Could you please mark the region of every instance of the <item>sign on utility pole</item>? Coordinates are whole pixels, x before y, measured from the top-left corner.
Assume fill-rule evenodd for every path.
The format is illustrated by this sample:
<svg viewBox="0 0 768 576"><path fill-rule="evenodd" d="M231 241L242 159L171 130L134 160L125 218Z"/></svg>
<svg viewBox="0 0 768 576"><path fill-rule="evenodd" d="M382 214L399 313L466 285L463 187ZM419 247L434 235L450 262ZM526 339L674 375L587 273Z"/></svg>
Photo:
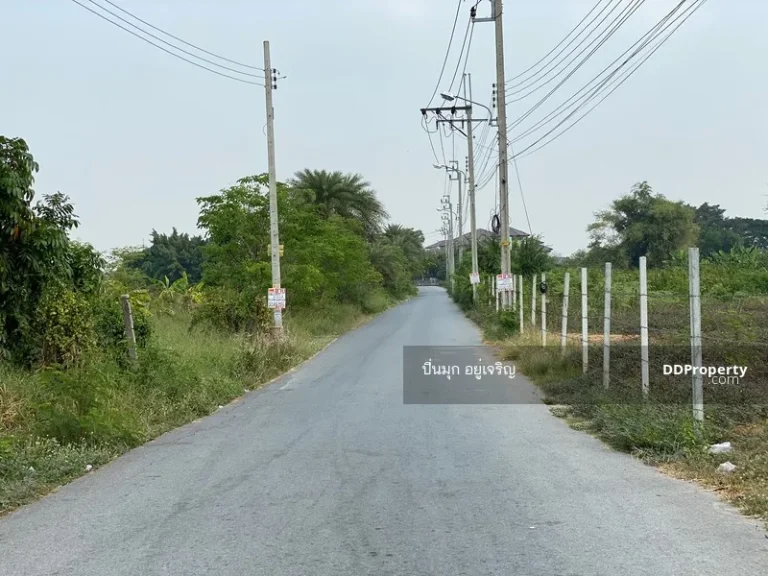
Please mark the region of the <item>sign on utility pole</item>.
<svg viewBox="0 0 768 576"><path fill-rule="evenodd" d="M282 307L269 305L274 309L274 330L276 335L280 335L283 329L282 320L282 311L285 301L285 290L281 288L280 261L280 245L279 241L275 154L273 91L276 81L276 71L272 70L269 41L264 41L264 58L268 148L269 180L270 221L271 241L270 245L272 268L272 280L273 288L269 291L268 299L274 305L276 293L281 295Z"/></svg>
<svg viewBox="0 0 768 576"><path fill-rule="evenodd" d="M495 22L496 72L496 84L498 113L497 117L499 156L499 195L500 217L501 271L502 275L509 275L511 271L510 247L511 243L509 232L510 228L508 198L508 146L506 116L505 81L504 43L503 32L503 0L491 0L492 13L490 18L477 18L474 8L472 12L472 17L475 22ZM502 297L502 307L506 308L511 301L506 293Z"/></svg>

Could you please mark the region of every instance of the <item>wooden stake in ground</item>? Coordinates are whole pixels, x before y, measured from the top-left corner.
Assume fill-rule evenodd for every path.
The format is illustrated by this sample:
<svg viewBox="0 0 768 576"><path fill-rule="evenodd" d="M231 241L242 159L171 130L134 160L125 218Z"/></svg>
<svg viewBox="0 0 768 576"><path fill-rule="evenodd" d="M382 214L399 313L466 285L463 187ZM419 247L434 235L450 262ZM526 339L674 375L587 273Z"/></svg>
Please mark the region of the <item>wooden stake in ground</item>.
<svg viewBox="0 0 768 576"><path fill-rule="evenodd" d="M535 331L536 323L536 319L537 297L537 275L534 274L532 281L532 295L531 299L532 303L531 308L531 326Z"/></svg>
<svg viewBox="0 0 768 576"><path fill-rule="evenodd" d="M124 319L125 333L128 349L128 356L133 361L137 360L137 356L136 341L134 329L133 319L129 295L121 295L121 301Z"/></svg>

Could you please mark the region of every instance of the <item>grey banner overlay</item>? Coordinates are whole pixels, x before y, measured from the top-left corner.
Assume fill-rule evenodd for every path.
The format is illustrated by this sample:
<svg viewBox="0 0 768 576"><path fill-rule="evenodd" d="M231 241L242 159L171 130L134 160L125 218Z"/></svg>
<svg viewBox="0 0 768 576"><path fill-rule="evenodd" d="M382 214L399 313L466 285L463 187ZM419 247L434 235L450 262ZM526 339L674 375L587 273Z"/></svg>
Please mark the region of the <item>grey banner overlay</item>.
<svg viewBox="0 0 768 576"><path fill-rule="evenodd" d="M489 348L482 347L434 346L405 346L403 350L403 404L517 404L538 402L527 383L522 383L513 363L498 361Z"/></svg>

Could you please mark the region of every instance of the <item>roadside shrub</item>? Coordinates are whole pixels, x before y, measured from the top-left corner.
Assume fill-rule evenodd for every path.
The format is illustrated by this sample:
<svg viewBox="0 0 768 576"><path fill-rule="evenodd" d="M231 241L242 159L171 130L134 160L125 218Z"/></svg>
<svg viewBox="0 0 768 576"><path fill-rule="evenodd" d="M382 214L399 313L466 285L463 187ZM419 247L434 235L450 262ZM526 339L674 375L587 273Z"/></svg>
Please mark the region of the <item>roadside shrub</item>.
<svg viewBox="0 0 768 576"><path fill-rule="evenodd" d="M125 327L120 297L116 294L108 294L98 299L94 306L94 322L99 343L102 347L117 352L120 357L124 356L125 346ZM152 334L151 313L146 303L147 297L144 292L132 292L130 298L133 317L134 332L138 348L146 348Z"/></svg>
<svg viewBox="0 0 768 576"><path fill-rule="evenodd" d="M73 291L60 288L49 290L44 295L36 312L34 333L39 335L38 346L38 358L43 365L58 364L67 367L80 364L88 351L96 342L93 318L93 309L90 301L82 295Z"/></svg>
<svg viewBox="0 0 768 576"><path fill-rule="evenodd" d="M370 290L364 297L361 306L362 311L367 314L377 314L387 309L389 305L390 299L386 293L382 290Z"/></svg>
<svg viewBox="0 0 768 576"><path fill-rule="evenodd" d="M249 290L240 292L227 288L208 288L200 304L193 312L191 329L201 325L206 325L221 331L233 333L265 333L272 324L272 316L266 302L264 295L255 293Z"/></svg>
<svg viewBox="0 0 768 576"><path fill-rule="evenodd" d="M132 446L140 442L143 438L142 429L135 415L119 409L115 400L115 382L94 365L81 369L60 370L56 368L44 370L39 376L41 387L39 393L40 397L36 399L36 417L33 427L37 436L54 438L65 444L90 440Z"/></svg>
<svg viewBox="0 0 768 576"><path fill-rule="evenodd" d="M617 449L653 457L672 457L693 451L704 446L707 440L701 439L697 440L692 419L687 408L677 406L605 403L596 407L593 417L595 426L602 438Z"/></svg>

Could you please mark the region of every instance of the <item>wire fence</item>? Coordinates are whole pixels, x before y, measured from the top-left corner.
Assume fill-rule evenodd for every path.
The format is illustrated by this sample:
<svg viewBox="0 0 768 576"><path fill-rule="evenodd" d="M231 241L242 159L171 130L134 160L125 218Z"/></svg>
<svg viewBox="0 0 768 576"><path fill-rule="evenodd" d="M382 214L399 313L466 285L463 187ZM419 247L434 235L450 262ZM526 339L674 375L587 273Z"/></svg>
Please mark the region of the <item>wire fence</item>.
<svg viewBox="0 0 768 576"><path fill-rule="evenodd" d="M682 281L673 288L648 276L643 258L639 271L613 270L610 264L600 268L561 269L533 277L516 276L504 291L496 288L503 280L493 277L485 278L482 285L489 305L513 313L527 342L537 342L537 346L559 348L562 361L579 366L586 380L601 381L605 389L626 391L625 398L661 402L688 403L692 406L694 420L700 422L704 417L703 399L721 406L768 405L768 298L763 294L721 295L711 283L701 283L698 249L690 249L687 276L688 290L681 289Z"/></svg>

